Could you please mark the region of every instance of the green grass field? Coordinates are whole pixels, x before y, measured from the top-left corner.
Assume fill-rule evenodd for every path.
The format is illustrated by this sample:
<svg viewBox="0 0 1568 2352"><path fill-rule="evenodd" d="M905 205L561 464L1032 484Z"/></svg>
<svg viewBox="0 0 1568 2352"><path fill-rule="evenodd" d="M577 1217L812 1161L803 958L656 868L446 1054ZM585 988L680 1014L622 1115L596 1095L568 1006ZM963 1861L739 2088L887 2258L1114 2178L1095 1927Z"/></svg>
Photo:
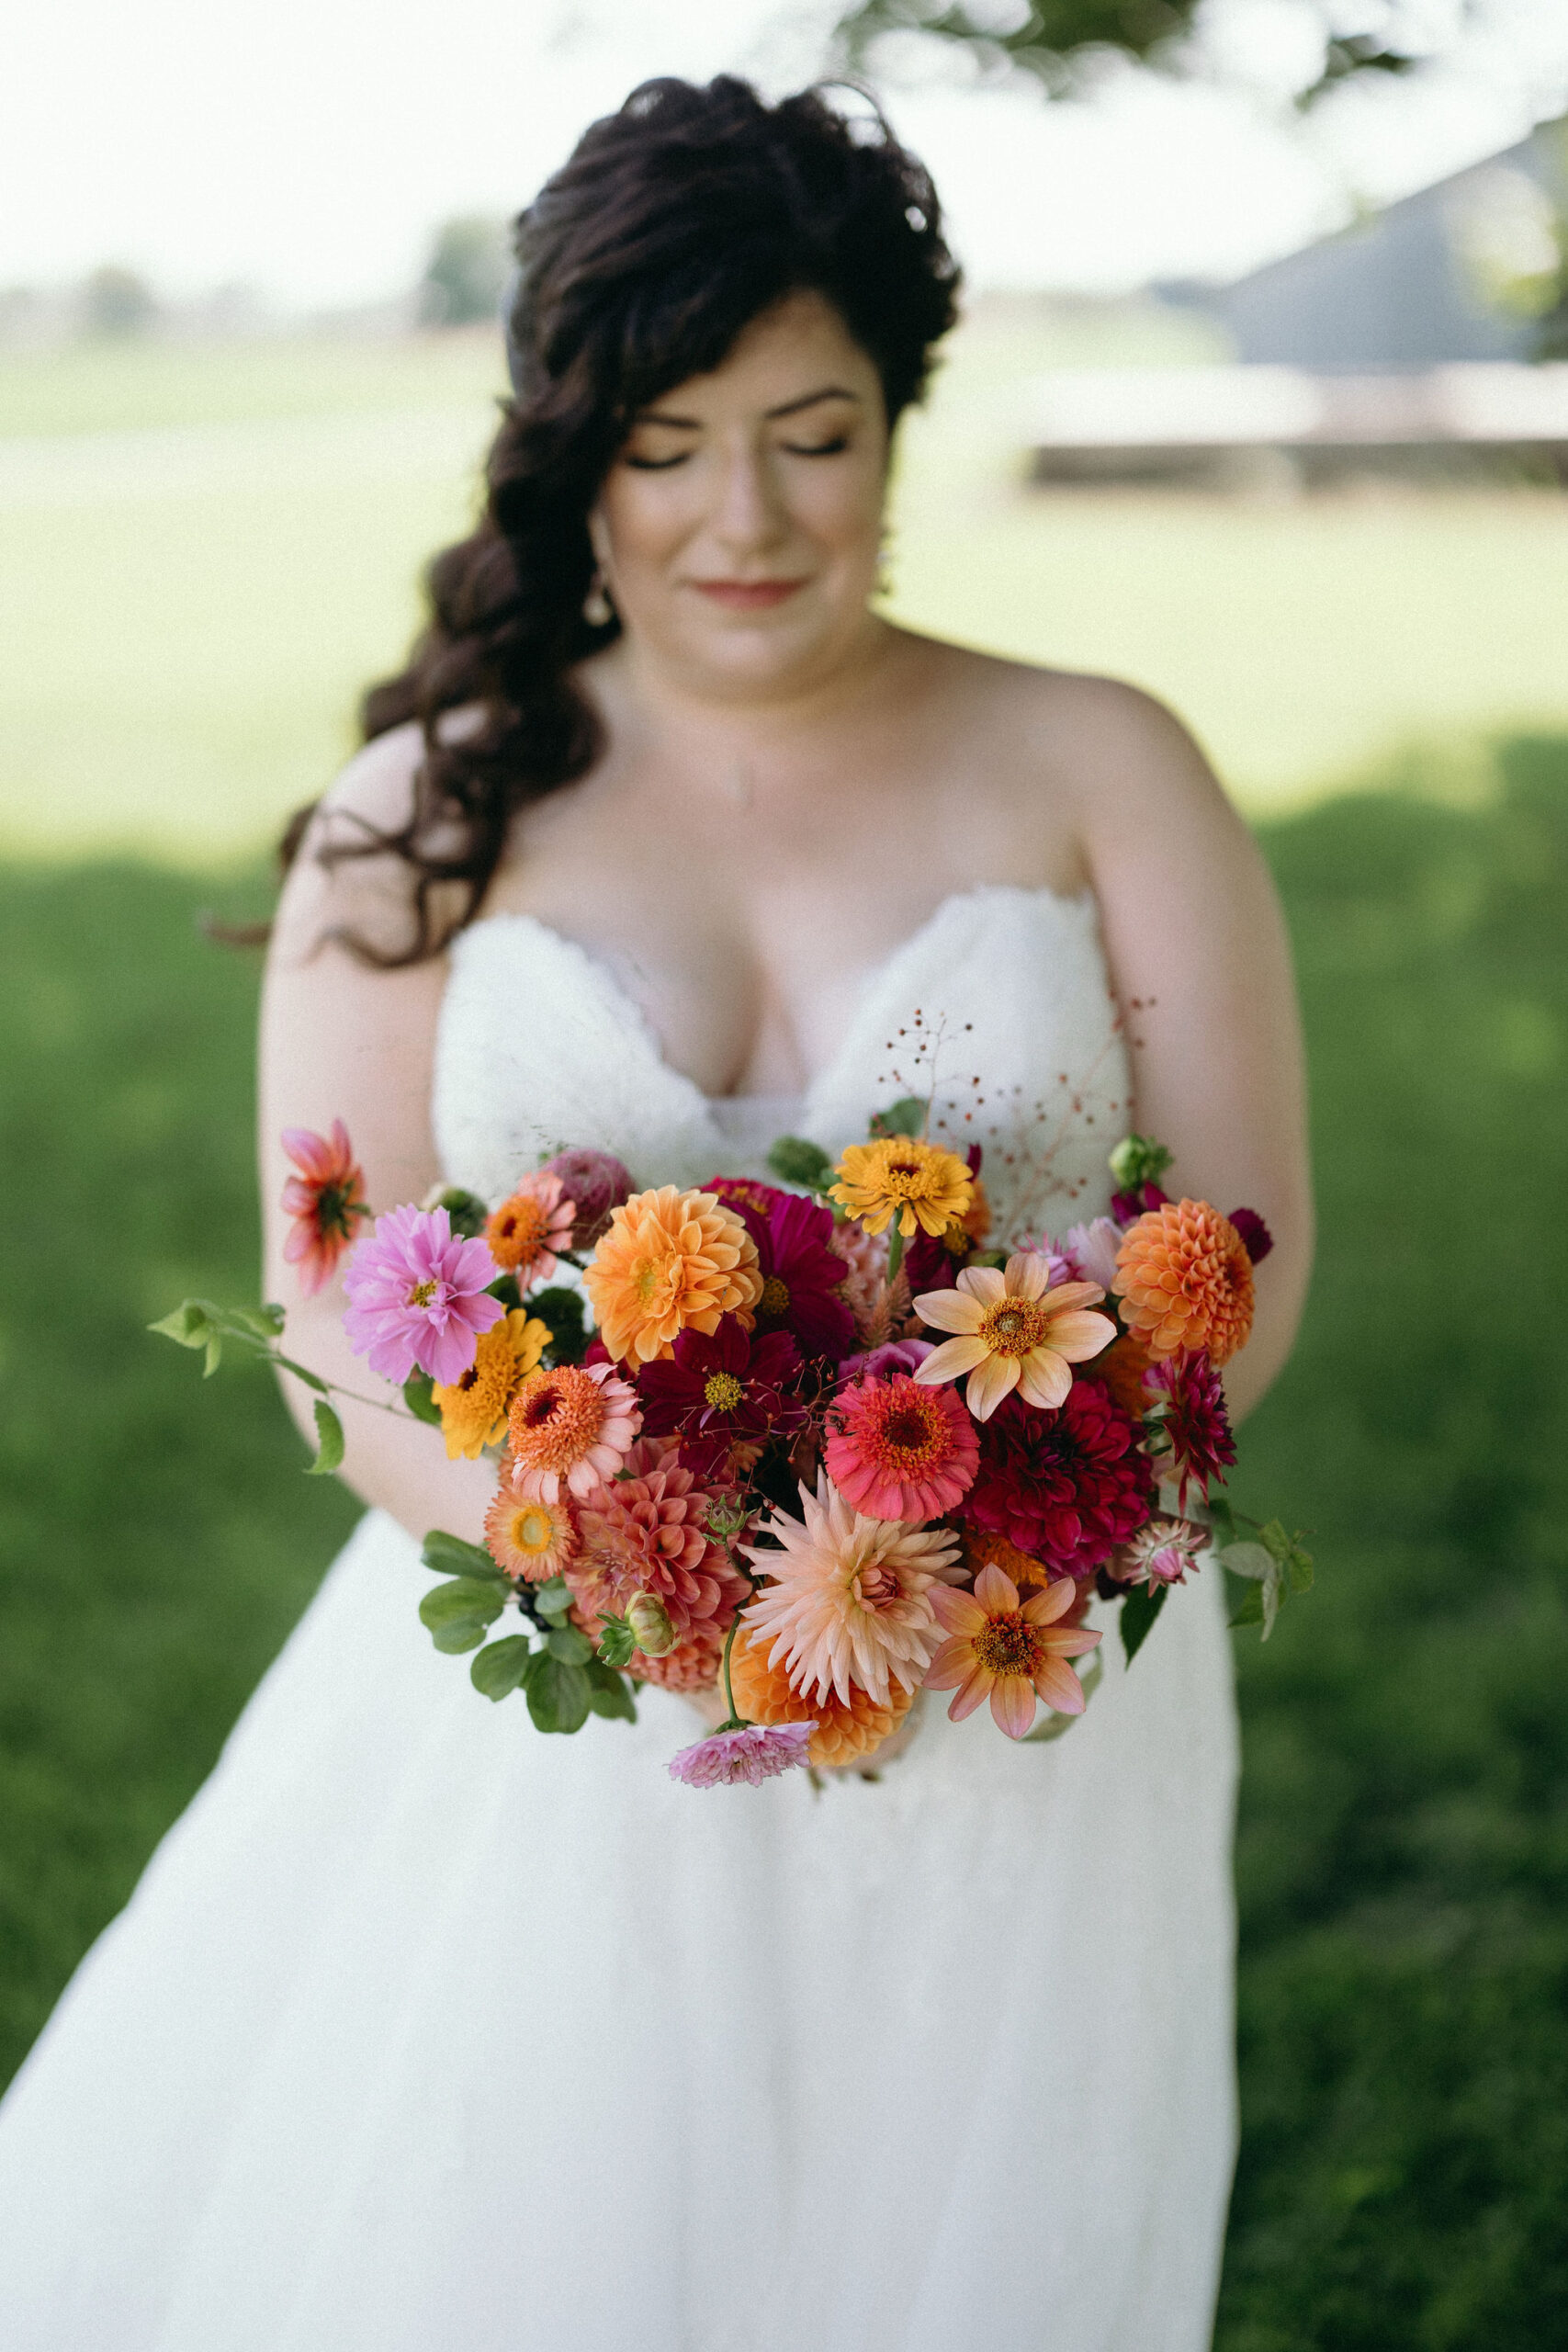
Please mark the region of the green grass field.
<svg viewBox="0 0 1568 2352"><path fill-rule="evenodd" d="M1568 739L1505 745L1500 797L1469 812L1390 795L1336 801L1265 831L1296 935L1314 1077L1322 1256L1298 1355L1248 1431L1239 1494L1314 1528L1319 1588L1288 1612L1269 1649L1238 1636L1246 1761L1239 1855L1244 2133L1218 2343L1227 2352L1540 2352L1568 2328L1568 1522L1562 1431L1568 984L1559 934L1568 869ZM156 1837L191 1793L353 1518L346 1495L299 1475L305 1453L265 1378L226 1371L212 1383L143 1325L185 1294L254 1295L251 1077L254 962L205 944L193 922L212 886L143 864L0 872L5 1305L0 1340L0 2060L17 2062L85 1944L123 1900ZM224 912L254 911L259 881L218 893Z"/></svg>

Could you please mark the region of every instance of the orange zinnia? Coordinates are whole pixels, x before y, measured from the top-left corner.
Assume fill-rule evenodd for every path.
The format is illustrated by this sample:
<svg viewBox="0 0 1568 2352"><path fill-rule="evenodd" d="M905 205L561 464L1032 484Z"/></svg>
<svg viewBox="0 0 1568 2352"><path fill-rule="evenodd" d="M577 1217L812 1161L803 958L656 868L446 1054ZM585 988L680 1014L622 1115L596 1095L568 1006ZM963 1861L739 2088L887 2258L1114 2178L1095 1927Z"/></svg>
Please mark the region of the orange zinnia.
<svg viewBox="0 0 1568 2352"><path fill-rule="evenodd" d="M766 1637L751 1640L743 1624L737 1634L730 1658L731 1681L737 1710L746 1720L765 1725L810 1721L816 1723L807 1747L807 1761L815 1766L843 1766L873 1753L903 1721L913 1701L914 1692L892 1682L886 1702L853 1684L843 1700L830 1688L825 1697L809 1698L793 1689L785 1668L770 1664Z"/></svg>
<svg viewBox="0 0 1568 2352"><path fill-rule="evenodd" d="M948 1634L927 1676L927 1687L956 1692L949 1708L950 1720L963 1720L988 1696L996 1724L1013 1739L1024 1738L1032 1725L1037 1696L1061 1713L1082 1713L1086 1702L1082 1685L1066 1660L1094 1649L1102 1638L1099 1632L1064 1629L1056 1623L1072 1610L1079 1596L1073 1578L1063 1577L1021 1605L1017 1586L998 1568L988 1565L977 1578L972 1594L940 1586L931 1592L932 1606Z"/></svg>
<svg viewBox="0 0 1568 2352"><path fill-rule="evenodd" d="M674 1339L686 1328L712 1336L725 1313L734 1313L749 1329L763 1289L756 1246L742 1219L711 1193L668 1185L636 1194L615 1210L583 1276L604 1343L613 1357L633 1366L672 1354Z"/></svg>
<svg viewBox="0 0 1568 2352"><path fill-rule="evenodd" d="M1241 1237L1230 1220L1204 1202L1186 1199L1145 1213L1128 1231L1121 1245L1114 1284L1129 1330L1155 1360L1205 1349L1215 1368L1224 1364L1247 1341L1255 1311L1252 1261Z"/></svg>

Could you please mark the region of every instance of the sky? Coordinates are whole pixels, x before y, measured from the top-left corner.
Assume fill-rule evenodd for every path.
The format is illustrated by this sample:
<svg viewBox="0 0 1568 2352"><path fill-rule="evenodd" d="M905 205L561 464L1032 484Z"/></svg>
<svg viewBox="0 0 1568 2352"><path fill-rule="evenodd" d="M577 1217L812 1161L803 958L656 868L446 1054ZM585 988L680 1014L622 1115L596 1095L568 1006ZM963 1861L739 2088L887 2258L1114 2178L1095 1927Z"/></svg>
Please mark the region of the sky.
<svg viewBox="0 0 1568 2352"><path fill-rule="evenodd" d="M812 76L832 0L79 0L47 11L34 0L0 28L0 285L57 286L107 260L130 266L175 300L241 283L285 313L376 302L398 295L417 277L434 222L460 212L513 213L567 153L582 127L649 74L742 70L776 92ZM1109 72L1088 101L1047 104L1030 90L966 89L918 55L893 60L881 93L896 127L931 166L973 286L1122 291L1158 277L1231 277L1338 224L1355 198L1386 200L1499 149L1568 104L1568 0L1477 0L1483 21L1438 63L1397 86L1347 90L1299 129L1280 102L1310 51L1310 0L1212 0L1204 37L1212 78L1177 82L1134 70ZM1425 11L1441 45L1465 0L1404 0Z"/></svg>

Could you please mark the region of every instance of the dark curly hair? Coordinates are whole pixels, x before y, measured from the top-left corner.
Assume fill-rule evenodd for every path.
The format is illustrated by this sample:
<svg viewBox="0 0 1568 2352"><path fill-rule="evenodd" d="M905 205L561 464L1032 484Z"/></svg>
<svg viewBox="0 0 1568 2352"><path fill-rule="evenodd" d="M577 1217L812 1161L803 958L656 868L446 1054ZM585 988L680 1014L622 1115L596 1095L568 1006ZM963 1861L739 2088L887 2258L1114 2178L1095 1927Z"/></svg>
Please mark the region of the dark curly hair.
<svg viewBox="0 0 1568 2352"><path fill-rule="evenodd" d="M369 689L361 712L366 741L415 720L425 739L410 814L401 828L322 844L323 861L393 852L412 872L411 937L397 953L350 941L365 959L390 967L426 959L479 911L519 807L582 775L600 752L600 727L571 679L573 666L616 637L618 620L594 627L582 615L594 568L586 517L634 415L677 384L718 368L747 324L793 290L818 290L834 305L880 374L889 428L925 388L932 346L953 322L958 281L931 179L874 110L847 118L814 88L769 106L744 81L723 75L703 88L668 78L641 85L616 113L594 123L515 225L516 272L506 326L513 390L486 465L486 505L476 531L434 558L425 579L430 616L403 670ZM459 885L457 917L437 922L433 894ZM441 717L460 707L479 714L471 729L440 730ZM305 809L284 838L287 865L312 813Z"/></svg>

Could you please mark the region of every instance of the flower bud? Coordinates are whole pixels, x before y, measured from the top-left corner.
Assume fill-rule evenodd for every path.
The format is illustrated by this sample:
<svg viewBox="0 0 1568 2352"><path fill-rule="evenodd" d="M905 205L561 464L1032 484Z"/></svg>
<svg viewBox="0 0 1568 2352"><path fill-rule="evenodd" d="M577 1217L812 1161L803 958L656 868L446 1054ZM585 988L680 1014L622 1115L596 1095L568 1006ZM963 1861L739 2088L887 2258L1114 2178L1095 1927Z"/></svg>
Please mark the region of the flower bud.
<svg viewBox="0 0 1568 2352"><path fill-rule="evenodd" d="M667 1608L655 1594L640 1590L634 1594L626 1607L626 1617L638 1649L647 1657L654 1658L667 1655L676 1645L675 1631Z"/></svg>

